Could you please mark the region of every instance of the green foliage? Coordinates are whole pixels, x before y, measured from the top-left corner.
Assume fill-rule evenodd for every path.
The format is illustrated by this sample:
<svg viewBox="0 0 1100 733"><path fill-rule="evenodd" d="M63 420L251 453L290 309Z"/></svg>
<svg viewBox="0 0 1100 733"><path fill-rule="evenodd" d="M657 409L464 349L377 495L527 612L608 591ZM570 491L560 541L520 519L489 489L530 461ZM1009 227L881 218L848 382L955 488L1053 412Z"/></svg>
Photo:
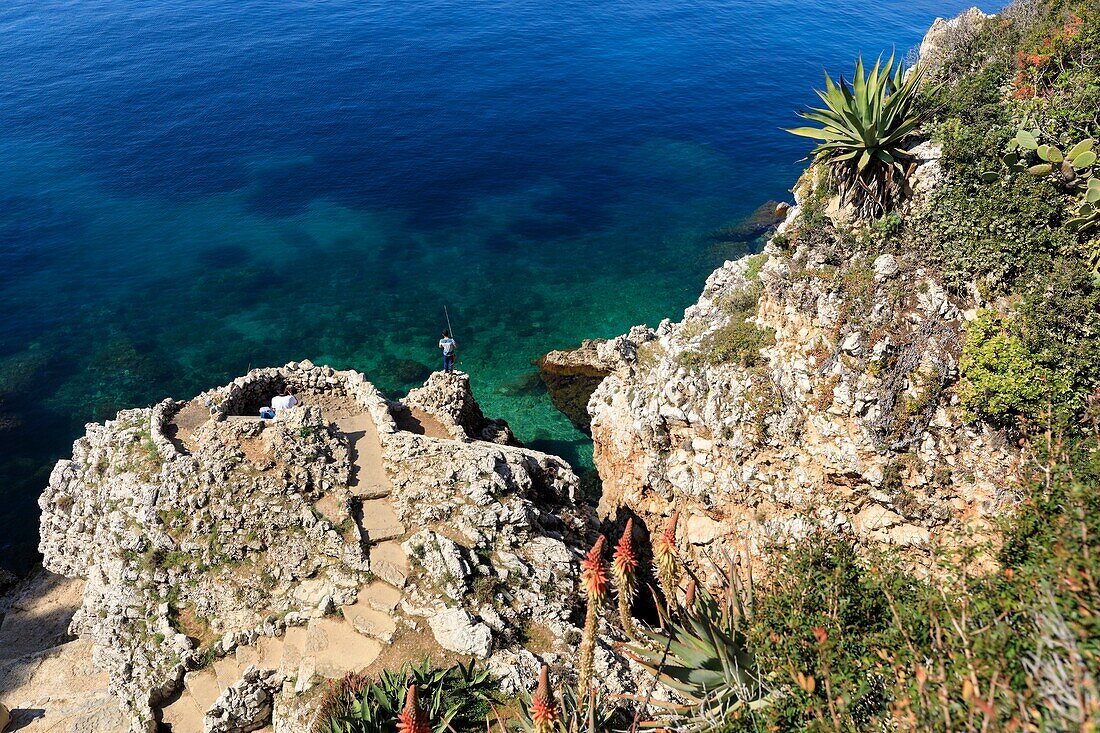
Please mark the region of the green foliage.
<svg viewBox="0 0 1100 733"><path fill-rule="evenodd" d="M1085 137L1100 129L1100 66L1097 62L1097 50L1100 46L1100 6L1093 2L1052 2L1044 26L1016 54L1016 73L1013 83L1016 95L1073 138Z"/></svg>
<svg viewBox="0 0 1100 733"><path fill-rule="evenodd" d="M724 325L704 336L698 349L681 354L681 363L688 368L698 368L708 364L714 366L726 363L734 363L747 368L757 366L761 360L760 350L774 342L774 332L770 329L763 329L748 320L754 316L761 289L757 286L736 291L718 302L718 306L729 316Z"/></svg>
<svg viewBox="0 0 1100 733"><path fill-rule="evenodd" d="M761 270L768 258L767 254L760 253L749 257L745 274L745 278L750 281L754 281L758 279Z"/></svg>
<svg viewBox="0 0 1100 733"><path fill-rule="evenodd" d="M1003 24L997 19L983 23L976 33L957 36L954 40L954 45L935 72L932 84L925 85L921 92L923 99L922 105L930 110L935 121L956 120L979 133L1006 125L1010 116L1004 104L1004 86L1011 73L1015 51L1022 31L1014 24Z"/></svg>
<svg viewBox="0 0 1100 733"><path fill-rule="evenodd" d="M827 164L843 201L852 203L862 216L868 217L885 214L893 209L903 195L908 166L912 158L904 146L905 139L915 132L921 121L916 104L923 73L920 67L912 70L906 78L901 62L896 65L892 55L883 68L879 59L869 73L865 72L861 58L857 62L851 86L841 76L836 84L826 73L824 92L816 92L825 104L825 108L813 108L799 114L805 119L819 123L822 127L804 127L788 130L794 134L823 141L813 149L814 160Z"/></svg>
<svg viewBox="0 0 1100 733"><path fill-rule="evenodd" d="M1064 224L1069 231L1087 233L1100 227L1100 179L1097 175L1097 154L1094 147L1096 141L1092 138L1086 138L1067 148L1065 152L1054 142L1043 142L1043 134L1037 130L1020 129L1008 144L1009 151L1002 159L1010 173L1028 172L1035 177L1049 178L1055 186L1078 195L1076 199L1070 206L1070 216ZM995 171L984 175L986 181L995 181L999 176Z"/></svg>
<svg viewBox="0 0 1100 733"><path fill-rule="evenodd" d="M874 221L873 226L874 231L883 239L888 240L895 238L900 233L904 226L904 221L900 216L895 213L890 213Z"/></svg>
<svg viewBox="0 0 1100 733"><path fill-rule="evenodd" d="M675 729L707 728L709 723L722 721L746 708L760 707L763 703L761 689L755 680L756 663L747 650L742 626L751 613L732 584L727 583L719 600L701 588L697 592L696 597L674 617L667 620L661 632L640 631L647 644L628 646L634 659L666 686L676 691L689 702L687 706L669 705L675 716ZM655 725L663 726L669 721L659 721Z"/></svg>
<svg viewBox="0 0 1100 733"><path fill-rule="evenodd" d="M1018 281L1048 268L1052 258L1063 252L1073 251L1077 237L1063 227L1066 216L1059 191L1049 181L1018 173L992 183L983 182L975 170L971 170L972 176L958 175L935 191L929 208L915 219L907 242L915 247L922 247L929 261L940 269L946 285L959 288L976 279L993 293L1010 291Z"/></svg>
<svg viewBox="0 0 1100 733"><path fill-rule="evenodd" d="M450 731L483 731L496 687L487 670L476 668L473 661L466 665L459 664L445 669L434 668L426 658L420 666L407 664L395 671L384 670L375 681L353 675L333 684L326 695L314 733L390 733L397 728L397 717L405 703L406 692L410 683L417 686L421 705L436 733Z"/></svg>
<svg viewBox="0 0 1100 733"><path fill-rule="evenodd" d="M961 404L974 416L1001 426L1012 426L1018 418L1036 419L1054 403L1067 399L1069 387L1060 375L1045 367L1032 351L1028 349L1018 329L1018 323L1010 319L1000 319L990 312L983 312L968 328L960 365L963 378L959 388Z"/></svg>

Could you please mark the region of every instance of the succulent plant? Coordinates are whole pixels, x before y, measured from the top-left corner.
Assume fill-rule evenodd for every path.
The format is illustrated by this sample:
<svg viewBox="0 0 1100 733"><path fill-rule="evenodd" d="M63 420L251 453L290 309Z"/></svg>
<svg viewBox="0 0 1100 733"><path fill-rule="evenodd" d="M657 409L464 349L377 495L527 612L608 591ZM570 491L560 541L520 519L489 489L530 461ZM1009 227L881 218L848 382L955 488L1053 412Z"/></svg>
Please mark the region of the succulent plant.
<svg viewBox="0 0 1100 733"><path fill-rule="evenodd" d="M556 699L549 683L549 667L544 664L541 669L538 685L529 707L535 733L549 733L554 730L556 725L561 718L561 708Z"/></svg>
<svg viewBox="0 0 1100 733"><path fill-rule="evenodd" d="M639 563L633 542L633 518L627 520L625 529L615 549L612 562L611 570L617 591L618 609L623 631L630 636L634 636L634 626L631 612L632 602L637 590L637 571Z"/></svg>
<svg viewBox="0 0 1100 733"><path fill-rule="evenodd" d="M869 73L865 73L862 58L857 61L852 85L841 76L836 84L827 73L824 92L816 91L826 106L799 112L802 118L819 123L822 127L803 127L787 130L793 134L823 141L812 150L814 159L827 165L844 203L853 205L858 215L864 218L879 217L893 210L904 195L912 156L905 147L905 141L919 126L923 116L917 108L917 91L923 77L923 69L918 66L905 75L902 64L891 56L884 68L879 58Z"/></svg>
<svg viewBox="0 0 1100 733"><path fill-rule="evenodd" d="M1077 143L1065 152L1057 145L1040 141L1043 135L1037 130L1020 129L1008 144L1008 150L1002 159L1009 171L1016 173L1027 171L1038 177L1053 175L1056 183L1065 189L1078 191L1086 189L1093 172L1093 167L1097 161L1097 155L1094 149L1095 140L1087 138ZM983 176L989 183L999 178L999 174L991 171ZM1033 153L1040 162L1031 164L1028 159Z"/></svg>
<svg viewBox="0 0 1100 733"><path fill-rule="evenodd" d="M1071 217L1066 223L1067 227L1076 231L1084 232L1100 230L1100 178L1093 177L1088 180L1085 190L1071 212ZM1094 260L1092 264L1095 269L1100 263L1094 254Z"/></svg>
<svg viewBox="0 0 1100 733"><path fill-rule="evenodd" d="M1095 138L1085 138L1064 151L1056 144L1042 141L1044 136L1039 130L1020 128L1008 144L1008 151L1001 159L1011 173L1028 172L1035 177L1051 177L1060 188L1079 195L1070 208L1070 216L1065 225L1073 231L1088 232L1100 229L1100 171L1097 166L1098 159ZM988 172L982 175L985 181L992 182L1000 178L1000 173ZM1100 268L1100 251L1091 262L1094 269Z"/></svg>
<svg viewBox="0 0 1100 733"><path fill-rule="evenodd" d="M579 651L578 676L578 699L584 700L588 698L590 691L599 618L602 608L607 596L608 582L607 564L602 556L606 540L601 534L581 564L581 585L587 600L586 618Z"/></svg>
<svg viewBox="0 0 1100 733"><path fill-rule="evenodd" d="M720 602L692 580L682 614L677 620L667 619L662 632L642 632L652 643L646 646L627 646L628 653L660 681L688 700L689 705L659 704L678 718L677 729L707 728L719 724L737 708L747 706L753 709L763 703L754 673L755 665L739 627L739 616L728 601ZM653 721L650 727L663 727L664 721Z"/></svg>
<svg viewBox="0 0 1100 733"><path fill-rule="evenodd" d="M397 729L398 733L432 733L426 716L419 706L417 695L417 687L414 683L407 687L405 705L398 717Z"/></svg>
<svg viewBox="0 0 1100 733"><path fill-rule="evenodd" d="M374 682L361 675L351 675L331 685L324 698L314 733L391 733L401 718L403 703L407 706L409 685L417 687L417 703L429 727L424 733L441 733L451 728L465 728L480 722L485 707L495 687L487 670L475 666L473 662L443 669L432 667L429 659L418 665L407 664L396 670L384 670Z"/></svg>
<svg viewBox="0 0 1100 733"><path fill-rule="evenodd" d="M675 603L677 590L678 554L675 537L678 512L674 510L664 529L653 543L654 570L666 599L670 603Z"/></svg>

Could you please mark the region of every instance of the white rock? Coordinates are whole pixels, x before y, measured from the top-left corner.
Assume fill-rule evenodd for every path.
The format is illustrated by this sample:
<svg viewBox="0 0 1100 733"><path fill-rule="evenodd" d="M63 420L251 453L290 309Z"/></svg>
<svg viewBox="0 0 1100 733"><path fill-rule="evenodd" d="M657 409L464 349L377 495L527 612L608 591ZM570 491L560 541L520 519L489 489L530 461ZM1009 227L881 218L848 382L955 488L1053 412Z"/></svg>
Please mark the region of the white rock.
<svg viewBox="0 0 1100 733"><path fill-rule="evenodd" d="M694 514L687 519L686 526L686 532L689 542L696 545L704 545L712 543L719 535L722 529L720 524L706 515L700 514Z"/></svg>
<svg viewBox="0 0 1100 733"><path fill-rule="evenodd" d="M895 256L887 253L878 256L873 262L874 278L875 282L883 282L897 276L900 270L899 264Z"/></svg>
<svg viewBox="0 0 1100 733"><path fill-rule="evenodd" d="M492 633L489 627L483 623L475 622L473 618L464 608L447 608L427 618L428 623L437 642L445 649L465 655L472 655L482 659L488 657L492 644Z"/></svg>

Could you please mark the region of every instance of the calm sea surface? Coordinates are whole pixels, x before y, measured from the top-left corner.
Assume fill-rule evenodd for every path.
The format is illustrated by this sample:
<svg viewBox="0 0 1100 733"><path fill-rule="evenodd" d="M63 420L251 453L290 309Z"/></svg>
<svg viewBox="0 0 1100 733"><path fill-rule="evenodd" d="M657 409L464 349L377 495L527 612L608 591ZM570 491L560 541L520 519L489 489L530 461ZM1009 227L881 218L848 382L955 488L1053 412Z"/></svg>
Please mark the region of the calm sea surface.
<svg viewBox="0 0 1100 733"><path fill-rule="evenodd" d="M739 226L762 202L787 197L808 146L781 131L821 82L821 70L848 71L856 55L909 51L937 15L955 14L970 4L961 0L882 0L873 4L812 0L593 0L425 1L413 3L334 0L5 0L0 9L0 562L16 570L34 559L37 496L86 423L171 396L184 399L255 367L305 358L361 371L394 396L419 383L437 362L435 343L448 305L462 358L487 413L508 419L524 441L587 467L591 444L551 407L530 363L543 352L681 314L715 265L760 245Z"/></svg>

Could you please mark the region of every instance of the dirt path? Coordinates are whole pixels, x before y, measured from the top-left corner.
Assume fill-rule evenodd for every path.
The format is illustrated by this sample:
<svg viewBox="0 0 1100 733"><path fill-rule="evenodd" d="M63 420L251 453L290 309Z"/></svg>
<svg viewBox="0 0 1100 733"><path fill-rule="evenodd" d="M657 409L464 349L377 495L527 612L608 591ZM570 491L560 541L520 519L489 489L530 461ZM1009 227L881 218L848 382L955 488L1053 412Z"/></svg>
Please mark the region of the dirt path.
<svg viewBox="0 0 1100 733"><path fill-rule="evenodd" d="M116 699L107 692L107 675L92 668L92 646L89 640L70 640L67 633L69 623L81 602L84 582L41 571L19 588L11 606L0 624L0 701L11 710L12 724L7 730L25 733L78 730L90 733L125 733L129 730Z"/></svg>

